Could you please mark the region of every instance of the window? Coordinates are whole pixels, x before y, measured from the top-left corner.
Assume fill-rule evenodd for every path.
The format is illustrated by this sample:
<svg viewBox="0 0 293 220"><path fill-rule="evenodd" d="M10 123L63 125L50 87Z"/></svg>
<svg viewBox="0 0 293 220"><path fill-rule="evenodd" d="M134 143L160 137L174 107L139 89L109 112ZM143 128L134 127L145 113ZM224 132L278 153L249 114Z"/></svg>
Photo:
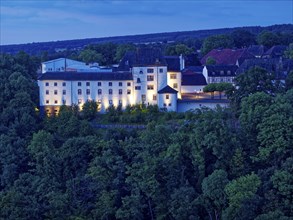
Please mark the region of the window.
<svg viewBox="0 0 293 220"><path fill-rule="evenodd" d="M66 105L66 100L62 100L63 105Z"/></svg>
<svg viewBox="0 0 293 220"><path fill-rule="evenodd" d="M78 86L81 86L81 82L78 82Z"/></svg>
<svg viewBox="0 0 293 220"><path fill-rule="evenodd" d="M80 99L78 99L78 104L81 104L82 102L82 100Z"/></svg>
<svg viewBox="0 0 293 220"><path fill-rule="evenodd" d="M62 93L64 95L66 95L66 90L63 90Z"/></svg>
<svg viewBox="0 0 293 220"><path fill-rule="evenodd" d="M46 100L46 104L49 104L49 100Z"/></svg>
<svg viewBox="0 0 293 220"><path fill-rule="evenodd" d="M140 78L137 78L137 83L141 83L141 82Z"/></svg>
<svg viewBox="0 0 293 220"><path fill-rule="evenodd" d="M80 89L78 89L78 95L81 95L82 94L82 90Z"/></svg>
<svg viewBox="0 0 293 220"><path fill-rule="evenodd" d="M178 84L176 83L174 83L173 86L174 89L178 88Z"/></svg>
<svg viewBox="0 0 293 220"><path fill-rule="evenodd" d="M58 85L57 82L54 82L54 86L57 86Z"/></svg>
<svg viewBox="0 0 293 220"><path fill-rule="evenodd" d="M220 74L223 75L224 75L224 71L220 71Z"/></svg>
<svg viewBox="0 0 293 220"><path fill-rule="evenodd" d="M122 105L122 100L119 100L119 105Z"/></svg>
<svg viewBox="0 0 293 220"><path fill-rule="evenodd" d="M141 90L141 86L135 86L135 90Z"/></svg>
<svg viewBox="0 0 293 220"><path fill-rule="evenodd" d="M163 68L160 68L159 71L161 73L163 73Z"/></svg>
<svg viewBox="0 0 293 220"><path fill-rule="evenodd" d="M143 71L142 70L138 73L143 74Z"/></svg>
<svg viewBox="0 0 293 220"><path fill-rule="evenodd" d="M127 86L131 86L131 82L127 82Z"/></svg>
<svg viewBox="0 0 293 220"><path fill-rule="evenodd" d="M113 101L111 100L109 100L109 104L112 105L113 103Z"/></svg>
<svg viewBox="0 0 293 220"><path fill-rule="evenodd" d="M97 86L101 86L101 82L99 82L98 81Z"/></svg>
<svg viewBox="0 0 293 220"><path fill-rule="evenodd" d="M156 101L157 100L157 96L155 95L153 95L153 101Z"/></svg>
<svg viewBox="0 0 293 220"><path fill-rule="evenodd" d="M169 99L169 95L166 95L166 99Z"/></svg>
<svg viewBox="0 0 293 220"><path fill-rule="evenodd" d="M146 95L142 94L144 95L141 95L142 101L143 102L147 101L146 100Z"/></svg>
<svg viewBox="0 0 293 220"><path fill-rule="evenodd" d="M108 86L112 86L112 82L110 82L109 81Z"/></svg>
<svg viewBox="0 0 293 220"><path fill-rule="evenodd" d="M98 94L102 94L102 89L98 89Z"/></svg>
<svg viewBox="0 0 293 220"><path fill-rule="evenodd" d="M122 93L122 89L119 89L119 95L123 94Z"/></svg>
<svg viewBox="0 0 293 220"><path fill-rule="evenodd" d="M56 100L53 102L56 104L58 104L58 101Z"/></svg>
<svg viewBox="0 0 293 220"><path fill-rule="evenodd" d="M131 95L131 90L129 88L127 91L128 96L130 93Z"/></svg>
<svg viewBox="0 0 293 220"><path fill-rule="evenodd" d="M166 103L162 104L165 106L166 106Z"/></svg>
<svg viewBox="0 0 293 220"><path fill-rule="evenodd" d="M171 106L171 103L169 103L168 106Z"/></svg>
<svg viewBox="0 0 293 220"><path fill-rule="evenodd" d="M90 95L90 89L86 89L86 94L89 95Z"/></svg>
<svg viewBox="0 0 293 220"><path fill-rule="evenodd" d="M86 86L90 86L90 82L86 82Z"/></svg>
<svg viewBox="0 0 293 220"><path fill-rule="evenodd" d="M97 102L99 104L103 103L101 102L103 101L99 99Z"/></svg>
<svg viewBox="0 0 293 220"><path fill-rule="evenodd" d="M58 93L58 91L56 90L54 90L54 95L57 95Z"/></svg>
<svg viewBox="0 0 293 220"><path fill-rule="evenodd" d="M154 69L148 68L147 71L147 73L154 73Z"/></svg>
<svg viewBox="0 0 293 220"><path fill-rule="evenodd" d="M154 76L152 75L147 75L147 81L154 81Z"/></svg>
<svg viewBox="0 0 293 220"><path fill-rule="evenodd" d="M113 90L111 89L109 89L109 94L112 94L113 92Z"/></svg>
<svg viewBox="0 0 293 220"><path fill-rule="evenodd" d="M47 82L46 81L45 86L49 86L49 83Z"/></svg>
<svg viewBox="0 0 293 220"><path fill-rule="evenodd" d="M231 71L229 69L227 72L227 75L231 75Z"/></svg>
<svg viewBox="0 0 293 220"><path fill-rule="evenodd" d="M154 85L147 85L147 90L154 90Z"/></svg>
<svg viewBox="0 0 293 220"><path fill-rule="evenodd" d="M176 73L174 74L170 74L170 79L177 79L177 77Z"/></svg>
<svg viewBox="0 0 293 220"><path fill-rule="evenodd" d="M66 82L64 82L63 81L62 86L66 86Z"/></svg>
<svg viewBox="0 0 293 220"><path fill-rule="evenodd" d="M119 82L119 86L122 86L122 82Z"/></svg>
<svg viewBox="0 0 293 220"><path fill-rule="evenodd" d="M49 90L46 90L46 95L49 95Z"/></svg>

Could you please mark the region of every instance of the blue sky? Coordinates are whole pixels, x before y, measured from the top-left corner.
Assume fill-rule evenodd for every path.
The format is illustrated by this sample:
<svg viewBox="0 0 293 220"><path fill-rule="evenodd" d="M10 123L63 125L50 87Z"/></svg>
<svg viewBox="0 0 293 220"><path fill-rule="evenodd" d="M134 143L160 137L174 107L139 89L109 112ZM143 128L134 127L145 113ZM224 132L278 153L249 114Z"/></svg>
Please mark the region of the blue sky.
<svg viewBox="0 0 293 220"><path fill-rule="evenodd" d="M53 0L49 1L43 0L0 0L0 45L38 42L64 40L100 37L117 36L150 33L169 32L177 31L194 30L257 25L264 26L287 23L293 23L293 0L268 0L264 1L260 0L217 0L212 1L208 0L202 1L191 0L187 1L183 0L170 0L160 1L150 0L146 1L140 0L69 0Z"/></svg>

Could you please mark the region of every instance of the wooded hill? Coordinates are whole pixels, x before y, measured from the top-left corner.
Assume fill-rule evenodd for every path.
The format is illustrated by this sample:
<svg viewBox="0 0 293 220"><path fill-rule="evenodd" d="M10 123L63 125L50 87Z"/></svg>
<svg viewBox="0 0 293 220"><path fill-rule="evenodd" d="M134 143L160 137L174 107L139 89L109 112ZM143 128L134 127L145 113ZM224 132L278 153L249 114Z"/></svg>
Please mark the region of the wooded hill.
<svg viewBox="0 0 293 220"><path fill-rule="evenodd" d="M159 33L136 35L96 38L79 39L61 41L41 42L24 44L6 45L1 45L0 48L1 53L7 53L14 54L20 51L23 51L29 54L34 55L40 54L41 52L46 51L50 54L50 53L54 53L59 50L79 50L90 44L96 44L110 42L117 44L133 43L136 44L144 44L176 42L185 41L189 39L195 39L202 40L207 37L214 35L223 34L228 34L236 30L246 30L256 35L264 31L268 31L276 33L293 33L293 24L281 24L279 25L275 25L263 27L259 26L250 26L244 27L226 28L205 30L185 31L177 32Z"/></svg>

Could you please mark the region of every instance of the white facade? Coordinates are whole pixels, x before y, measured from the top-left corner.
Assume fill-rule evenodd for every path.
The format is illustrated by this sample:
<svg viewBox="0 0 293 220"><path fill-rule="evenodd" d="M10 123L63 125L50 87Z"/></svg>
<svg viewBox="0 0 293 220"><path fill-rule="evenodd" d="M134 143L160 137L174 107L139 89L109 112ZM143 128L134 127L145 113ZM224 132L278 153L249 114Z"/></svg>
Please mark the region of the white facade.
<svg viewBox="0 0 293 220"><path fill-rule="evenodd" d="M179 72L171 71L167 73L167 83L169 86L177 91L178 91L178 98L181 98L181 92L183 92L181 87L181 83L182 79L181 72Z"/></svg>
<svg viewBox="0 0 293 220"><path fill-rule="evenodd" d="M168 111L177 111L177 93L160 93L162 94L158 94L158 98L159 102L158 107L161 109L166 109Z"/></svg>
<svg viewBox="0 0 293 220"><path fill-rule="evenodd" d="M185 86L181 86L181 93L202 93L203 91L203 87L204 89L205 85L183 85Z"/></svg>
<svg viewBox="0 0 293 220"><path fill-rule="evenodd" d="M150 67L132 67L134 90L134 103L143 103L151 105L159 104L158 103L157 91L161 89L167 85L167 70L166 66L154 66Z"/></svg>
<svg viewBox="0 0 293 220"><path fill-rule="evenodd" d="M236 73L232 73L229 69L225 74L223 70L222 73L223 71L223 76L214 73L208 74L208 70L206 66L204 66L203 70L203 74L206 80L207 84L214 83L219 83L223 82L230 83L234 84L235 74ZM230 77L229 75L230 73Z"/></svg>
<svg viewBox="0 0 293 220"><path fill-rule="evenodd" d="M89 100L93 100L99 103L100 112L104 112L110 105L118 106L120 103L124 109L127 105L131 105L135 104L133 100L133 84L131 80L115 81L86 81L82 80L78 81L47 80L46 80L38 82L40 90L40 106L57 107L64 105L70 106L73 104L77 104L81 108L84 103Z"/></svg>
<svg viewBox="0 0 293 220"><path fill-rule="evenodd" d="M201 100L203 101L198 100L196 101L184 101L178 102L177 108L177 112L184 112L188 111L205 107L213 109L217 107L218 106L224 107L228 107L229 103L224 101L219 100L218 102L216 101L210 101L210 102L206 100Z"/></svg>

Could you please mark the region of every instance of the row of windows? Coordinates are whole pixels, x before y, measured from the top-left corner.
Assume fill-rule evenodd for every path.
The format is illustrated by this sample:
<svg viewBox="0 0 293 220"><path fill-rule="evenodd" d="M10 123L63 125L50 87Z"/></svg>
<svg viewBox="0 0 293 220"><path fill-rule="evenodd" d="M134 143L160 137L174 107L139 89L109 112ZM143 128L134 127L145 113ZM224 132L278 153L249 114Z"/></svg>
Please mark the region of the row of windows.
<svg viewBox="0 0 293 220"><path fill-rule="evenodd" d="M102 84L102 82L97 82L97 86L101 86ZM113 84L113 82L108 82L108 86L112 86ZM118 82L119 87L120 86L123 86L123 82ZM49 86L50 85L48 81L47 83L46 81L45 86ZM54 86L58 86L58 83L56 82L53 83ZM62 82L62 86L66 86L66 82ZM82 86L82 82L78 82L78 86ZM90 82L86 82L86 86L90 86ZM127 86L131 86L131 82L127 82Z"/></svg>
<svg viewBox="0 0 293 220"><path fill-rule="evenodd" d="M82 99L78 99L78 104L81 104L82 103ZM65 105L66 104L66 100L62 100L62 104ZM58 104L58 100L54 100L53 104L54 102L54 104ZM111 100L109 100L109 104L112 105L113 103L113 101ZM46 100L46 104L50 104L50 101L48 100ZM122 104L122 100L119 100L119 104ZM101 100L96 101L100 104L101 104ZM90 101L89 99L88 101Z"/></svg>
<svg viewBox="0 0 293 220"><path fill-rule="evenodd" d="M154 73L154 69L152 68L148 68L147 71L147 73ZM164 69L163 68L159 68L159 73L163 73L164 71ZM143 70L139 70L141 71L138 73L143 74Z"/></svg>
<svg viewBox="0 0 293 220"><path fill-rule="evenodd" d="M88 95L92 94L91 93L90 89L86 89L86 94ZM82 95L82 90L80 89L77 90L78 95ZM122 95L123 94L123 90L121 89L119 89L118 92L118 94ZM98 89L97 92L98 94L102 94L102 89ZM109 89L108 92L109 94L113 94L113 90L111 89ZM62 95L66 95L66 90L62 90ZM127 91L127 94L131 94L131 90L129 88ZM54 90L54 95L58 95L58 91L56 90ZM47 91L46 89L46 95L49 95L50 94L48 89Z"/></svg>

